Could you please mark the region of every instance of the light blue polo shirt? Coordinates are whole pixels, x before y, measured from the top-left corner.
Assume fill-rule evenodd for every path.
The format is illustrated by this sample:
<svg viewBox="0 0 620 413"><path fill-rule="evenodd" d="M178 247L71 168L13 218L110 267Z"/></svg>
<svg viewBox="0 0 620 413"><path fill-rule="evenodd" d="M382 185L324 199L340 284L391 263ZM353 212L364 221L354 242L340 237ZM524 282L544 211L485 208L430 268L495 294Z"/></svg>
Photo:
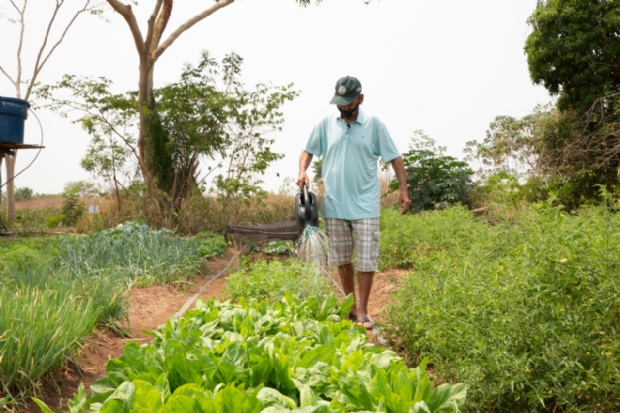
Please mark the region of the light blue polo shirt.
<svg viewBox="0 0 620 413"><path fill-rule="evenodd" d="M378 181L378 161L380 157L383 162L389 162L401 155L383 123L376 117L366 114L360 109L357 119L348 127L339 114L327 115L313 130L304 151L323 159L322 174L325 190L322 206L322 217L327 218L335 218L351 220L380 217L380 191Z"/></svg>

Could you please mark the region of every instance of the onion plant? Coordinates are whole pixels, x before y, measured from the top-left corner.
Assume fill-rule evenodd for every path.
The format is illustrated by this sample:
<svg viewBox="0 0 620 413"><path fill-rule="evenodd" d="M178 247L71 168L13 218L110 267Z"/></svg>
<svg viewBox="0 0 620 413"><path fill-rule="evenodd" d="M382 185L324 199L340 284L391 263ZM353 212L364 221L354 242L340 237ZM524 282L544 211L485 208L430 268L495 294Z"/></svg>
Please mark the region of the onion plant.
<svg viewBox="0 0 620 413"><path fill-rule="evenodd" d="M104 231L96 232L84 237L70 239L66 238L60 240L58 247L59 252L58 267L67 273L89 277L104 272L136 282L140 285L148 285L188 278L203 269L205 265L204 260L198 251L196 242L190 242L161 231L138 230L116 232Z"/></svg>
<svg viewBox="0 0 620 413"><path fill-rule="evenodd" d="M42 289L26 287L17 289L8 285L1 285L0 291L0 393L4 394L4 399L14 399L36 386L40 378L53 369L59 367L79 344L82 337L91 333L100 315L101 308L96 306L94 302L78 294L67 294L49 289Z"/></svg>

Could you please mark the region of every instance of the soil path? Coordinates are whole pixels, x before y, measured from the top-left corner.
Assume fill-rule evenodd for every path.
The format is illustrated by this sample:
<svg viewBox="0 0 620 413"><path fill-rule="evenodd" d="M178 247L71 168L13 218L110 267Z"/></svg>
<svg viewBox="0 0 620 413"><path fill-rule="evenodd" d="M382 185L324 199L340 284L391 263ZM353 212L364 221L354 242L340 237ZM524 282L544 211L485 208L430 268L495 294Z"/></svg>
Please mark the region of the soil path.
<svg viewBox="0 0 620 413"><path fill-rule="evenodd" d="M129 338L121 336L108 329L98 328L78 353L75 360L80 369L71 363L56 372L53 376L56 383L48 382L44 383L38 395L54 411L67 410L66 402L72 399L81 382L89 392L90 385L95 381L105 377L105 365L109 359L119 357L123 352L125 344L131 341L145 343L152 339L142 331L154 331L176 313L207 284L199 297L207 299L213 297L222 298L226 274L237 269L234 265L223 271L234 257L231 252L224 256L208 261L208 273L194 280L189 288L177 289L171 286L156 286L137 289L132 292L129 301L129 327L133 337ZM405 273L404 271L392 271L384 273L376 273L369 305L369 315L375 321L381 319L381 311L398 282ZM41 413L40 409L33 403L29 403L26 407L16 411L20 413ZM214 279L218 274L222 276Z"/></svg>

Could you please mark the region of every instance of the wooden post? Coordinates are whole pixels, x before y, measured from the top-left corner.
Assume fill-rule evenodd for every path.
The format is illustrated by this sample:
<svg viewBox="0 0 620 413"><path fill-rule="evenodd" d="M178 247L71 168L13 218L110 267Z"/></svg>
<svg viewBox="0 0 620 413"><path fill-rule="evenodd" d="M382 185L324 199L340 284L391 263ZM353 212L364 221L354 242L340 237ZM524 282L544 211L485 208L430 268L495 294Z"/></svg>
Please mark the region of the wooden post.
<svg viewBox="0 0 620 413"><path fill-rule="evenodd" d="M232 239L235 258L238 273L239 272L241 271L241 259L243 251L242 249L243 247L242 241L238 239L237 238L234 233L230 233Z"/></svg>
<svg viewBox="0 0 620 413"><path fill-rule="evenodd" d="M4 160L5 153L1 147L0 149L0 207L2 204L2 175L1 170L2 164L3 158ZM4 232L8 232L8 230L1 216L1 212L0 213L0 228L4 230ZM1 211L1 207L0 210Z"/></svg>
<svg viewBox="0 0 620 413"><path fill-rule="evenodd" d="M4 158L4 153L1 147L0 150L0 206L2 203L2 171L1 166L2 168L2 162Z"/></svg>

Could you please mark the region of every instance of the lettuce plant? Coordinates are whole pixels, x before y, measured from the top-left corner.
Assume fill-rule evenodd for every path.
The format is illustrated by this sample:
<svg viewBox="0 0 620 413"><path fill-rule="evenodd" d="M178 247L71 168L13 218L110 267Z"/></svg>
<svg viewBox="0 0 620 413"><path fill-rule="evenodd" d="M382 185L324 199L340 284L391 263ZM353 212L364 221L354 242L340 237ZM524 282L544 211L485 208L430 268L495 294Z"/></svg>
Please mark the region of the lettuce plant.
<svg viewBox="0 0 620 413"><path fill-rule="evenodd" d="M333 412L440 413L457 412L465 399L466 386L462 384L443 384L435 388L427 376L426 361L416 368L409 368L395 352L368 343L364 329L345 319L353 302L351 295L341 305L333 294L321 303L316 297L301 301L288 295L282 300L272 304L255 300L233 304L229 302L201 301L181 318L173 318L151 335L154 340L151 344L128 343L121 357L109 361L106 367L107 377L92 384L90 397L82 388L70 404L70 412L80 412L86 409L92 412L214 412L266 413L289 412L322 413ZM35 400L45 413L52 411L40 401Z"/></svg>

